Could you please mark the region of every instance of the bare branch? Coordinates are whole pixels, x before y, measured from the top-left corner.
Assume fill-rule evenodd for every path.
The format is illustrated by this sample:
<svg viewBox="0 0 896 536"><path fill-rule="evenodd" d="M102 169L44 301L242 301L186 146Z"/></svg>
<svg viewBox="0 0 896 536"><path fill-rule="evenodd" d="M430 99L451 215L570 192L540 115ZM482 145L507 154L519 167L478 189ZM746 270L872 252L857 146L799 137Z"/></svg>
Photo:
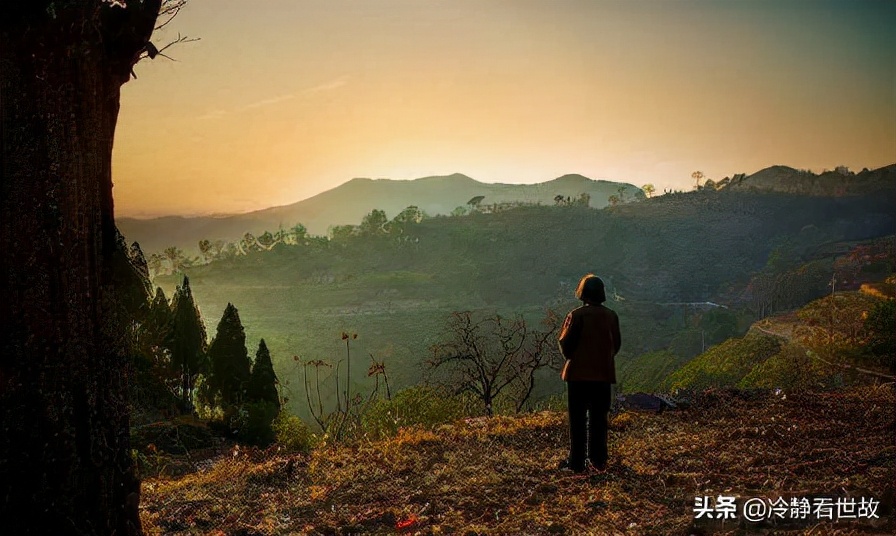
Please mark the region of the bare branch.
<svg viewBox="0 0 896 536"><path fill-rule="evenodd" d="M178 37L161 48L157 48L153 43L148 42L145 49L141 54L139 59L148 58L153 59L157 56L161 56L173 61L178 61L165 53L164 51L175 45L193 42L201 40L200 38L191 38L178 34ZM261 246L253 235L252 240L253 244Z"/></svg>
<svg viewBox="0 0 896 536"><path fill-rule="evenodd" d="M158 15L157 24L153 30L159 30L169 24L186 4L188 0L164 0L160 9ZM165 19L160 23L158 22L160 19Z"/></svg>
<svg viewBox="0 0 896 536"><path fill-rule="evenodd" d="M484 405L487 413L492 414L492 402L508 390L516 408L522 408L534 389L536 371L553 363L555 351L552 344L559 324L556 317L549 311L543 323L547 329L535 331L530 329L524 319L519 317L509 320L497 315L483 317L467 312L453 312L446 327L447 341L431 346L432 357L428 362L430 369L443 368L449 372L442 382L452 386L455 393L473 392ZM520 388L507 389L513 385Z"/></svg>

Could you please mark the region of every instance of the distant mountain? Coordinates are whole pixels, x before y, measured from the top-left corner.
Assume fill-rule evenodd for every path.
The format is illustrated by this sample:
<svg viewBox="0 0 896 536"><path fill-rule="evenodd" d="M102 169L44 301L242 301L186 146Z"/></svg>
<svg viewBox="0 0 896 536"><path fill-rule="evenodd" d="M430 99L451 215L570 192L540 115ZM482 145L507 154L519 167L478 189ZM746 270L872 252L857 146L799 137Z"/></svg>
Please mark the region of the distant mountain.
<svg viewBox="0 0 896 536"><path fill-rule="evenodd" d="M759 171L749 176L737 175L733 178L720 181L729 188L737 190L751 190L772 191L817 196L830 196L861 195L883 190L896 190L896 163L874 170L865 169L857 174L843 167L817 174L804 170L799 170L785 166L773 166Z"/></svg>
<svg viewBox="0 0 896 536"><path fill-rule="evenodd" d="M448 214L458 206L464 206L475 196L484 196L481 205L512 202L553 204L556 196L575 198L584 193L590 195L590 207L601 208L607 205L609 196L618 194L621 187L627 199L644 198L640 189L630 184L590 179L581 175L569 174L544 183L530 184L481 183L461 173L445 176L433 176L410 180L355 178L337 187L296 203L243 214L220 217L185 217L173 216L148 219L120 218L116 222L128 241L138 241L147 254L160 251L169 246L195 251L200 239L237 239L247 232L276 231L281 225L286 228L302 222L311 234L325 235L330 225L359 224L362 217L374 209L383 209L391 219L407 206L415 205L430 215Z"/></svg>

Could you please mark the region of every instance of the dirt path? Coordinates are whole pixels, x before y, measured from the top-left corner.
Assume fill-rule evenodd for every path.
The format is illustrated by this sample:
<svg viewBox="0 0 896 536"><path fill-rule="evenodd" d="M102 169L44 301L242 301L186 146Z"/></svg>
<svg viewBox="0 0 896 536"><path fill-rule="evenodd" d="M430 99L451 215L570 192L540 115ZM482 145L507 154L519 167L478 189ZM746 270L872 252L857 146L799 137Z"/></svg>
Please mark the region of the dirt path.
<svg viewBox="0 0 896 536"><path fill-rule="evenodd" d="M871 375L891 381L896 381L896 377L861 367L831 362L819 356L811 350L806 348L808 356L825 364L830 366L853 370L864 374ZM752 327L763 333L798 345L805 348L801 341L794 337L792 328L787 330L778 331L774 331L761 327L757 321Z"/></svg>

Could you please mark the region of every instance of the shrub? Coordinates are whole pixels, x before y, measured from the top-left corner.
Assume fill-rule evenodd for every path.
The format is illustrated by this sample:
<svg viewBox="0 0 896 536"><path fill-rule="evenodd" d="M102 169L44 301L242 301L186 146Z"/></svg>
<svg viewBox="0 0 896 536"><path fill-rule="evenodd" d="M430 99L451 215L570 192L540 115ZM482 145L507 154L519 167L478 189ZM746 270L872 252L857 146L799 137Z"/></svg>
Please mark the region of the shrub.
<svg viewBox="0 0 896 536"><path fill-rule="evenodd" d="M533 404L532 409L533 412L542 411L553 411L566 412L568 409L568 400L566 392L554 394Z"/></svg>
<svg viewBox="0 0 896 536"><path fill-rule="evenodd" d="M244 411L239 413L243 418L239 428L238 437L242 440L250 444L261 446L266 446L272 443L277 437L271 425L278 415L278 405L273 403L261 401L257 402L252 402L244 405Z"/></svg>
<svg viewBox="0 0 896 536"><path fill-rule="evenodd" d="M831 378L834 372L827 366L809 356L806 349L796 344L790 343L782 348L780 352L755 367L739 382L738 387L746 389L755 388L782 388L790 390L797 390L824 387L831 383Z"/></svg>
<svg viewBox="0 0 896 536"><path fill-rule="evenodd" d="M431 426L454 421L468 414L468 404L462 397L446 395L443 391L427 386L415 386L398 392L391 400L376 400L362 415L362 429L367 436L374 439L393 436L400 428L415 425Z"/></svg>
<svg viewBox="0 0 896 536"><path fill-rule="evenodd" d="M896 303L892 300L888 300L877 303L873 306L864 322L864 329L867 334L868 341L867 345L868 361L875 365L887 367L891 370L896 370Z"/></svg>
<svg viewBox="0 0 896 536"><path fill-rule="evenodd" d="M276 439L276 442L288 452L294 452L307 453L314 447L315 438L307 424L300 418L290 413L285 409L281 409L272 423L272 429Z"/></svg>

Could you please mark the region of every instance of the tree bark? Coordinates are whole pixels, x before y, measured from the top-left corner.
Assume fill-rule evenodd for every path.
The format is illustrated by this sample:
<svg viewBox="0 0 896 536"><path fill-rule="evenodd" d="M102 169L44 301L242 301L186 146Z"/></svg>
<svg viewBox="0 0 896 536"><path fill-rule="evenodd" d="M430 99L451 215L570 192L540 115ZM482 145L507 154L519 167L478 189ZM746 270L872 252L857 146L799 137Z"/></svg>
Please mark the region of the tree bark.
<svg viewBox="0 0 896 536"><path fill-rule="evenodd" d="M8 534L140 534L139 486L130 452L126 362L126 319L121 317L112 285L112 259L116 246L111 173L112 142L119 109L119 92L151 34L159 8L159 0L129 1L125 8L97 0L41 1L7 1L0 8L0 199L1 309L4 335L0 339L0 524Z"/></svg>

